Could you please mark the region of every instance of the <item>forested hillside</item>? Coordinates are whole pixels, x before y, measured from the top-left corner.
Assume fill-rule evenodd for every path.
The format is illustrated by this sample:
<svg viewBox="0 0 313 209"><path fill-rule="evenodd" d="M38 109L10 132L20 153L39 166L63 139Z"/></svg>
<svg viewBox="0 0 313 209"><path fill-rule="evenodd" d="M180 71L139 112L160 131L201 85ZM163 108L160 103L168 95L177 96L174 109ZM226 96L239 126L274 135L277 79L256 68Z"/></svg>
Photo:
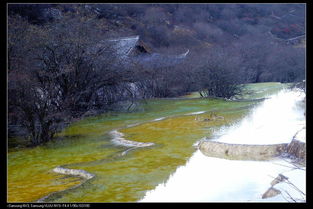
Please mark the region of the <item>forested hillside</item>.
<svg viewBox="0 0 313 209"><path fill-rule="evenodd" d="M240 93L240 84L271 81L286 82L297 82L305 80L305 4L81 4L8 4L8 96L9 136L24 134L34 146L53 138L54 134L68 123L79 117L111 110L124 111L133 111L137 100L142 99L180 96L192 91L201 91L202 96L230 98Z"/></svg>

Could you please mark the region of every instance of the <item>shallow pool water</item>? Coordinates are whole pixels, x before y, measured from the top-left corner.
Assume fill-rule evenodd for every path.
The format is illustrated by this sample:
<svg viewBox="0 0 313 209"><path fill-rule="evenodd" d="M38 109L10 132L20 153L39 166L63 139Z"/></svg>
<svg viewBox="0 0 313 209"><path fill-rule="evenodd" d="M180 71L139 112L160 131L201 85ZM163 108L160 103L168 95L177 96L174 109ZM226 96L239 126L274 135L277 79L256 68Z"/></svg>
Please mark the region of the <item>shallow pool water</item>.
<svg viewBox="0 0 313 209"><path fill-rule="evenodd" d="M132 202L140 200L148 190L154 189L159 184L167 181L171 174L175 172L178 167L185 164L196 150L192 145L204 136L211 136L213 132L222 126L229 126L243 118L256 102L250 101L241 102L218 99L190 98L180 98L178 99L153 99L142 102L142 111L130 113L107 113L99 116L86 118L72 124L57 135L59 139L54 140L46 144L33 148L14 149L8 153L8 202L34 202L43 197L52 193L46 201L51 202ZM130 148L112 143L111 137L108 133L116 128L124 134L127 140L142 142L154 142L155 146L138 148L130 150L124 155L120 154ZM84 180L77 177L58 174L51 170L58 166L74 169L82 169L95 175L96 177L76 188L70 189L74 186L79 184ZM274 86L277 91L285 86L277 83L267 85L260 85L259 91ZM204 120L211 117L212 112L223 117L223 120Z"/></svg>

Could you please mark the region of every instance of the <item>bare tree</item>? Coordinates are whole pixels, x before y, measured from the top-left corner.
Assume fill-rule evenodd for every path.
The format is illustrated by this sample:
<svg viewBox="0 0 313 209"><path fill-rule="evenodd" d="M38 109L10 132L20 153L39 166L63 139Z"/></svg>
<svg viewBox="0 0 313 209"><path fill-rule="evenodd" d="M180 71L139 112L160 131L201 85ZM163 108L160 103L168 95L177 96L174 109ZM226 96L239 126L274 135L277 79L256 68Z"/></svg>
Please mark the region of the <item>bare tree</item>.
<svg viewBox="0 0 313 209"><path fill-rule="evenodd" d="M57 130L59 122L66 120L70 120L74 115L78 116L90 109L97 103L97 96L98 90L104 87L113 86L117 85L122 82L130 81L133 79L129 72L121 65L117 62L122 62L116 53L112 53L112 47L106 42L97 46L105 37L101 31L102 22L91 16L85 16L81 14L68 14L58 21L47 24L43 26L37 25L32 25L18 18L13 18L9 20L9 45L10 51L9 58L10 62L9 73L9 111L19 117L19 121L27 128L30 140L34 145L49 141ZM15 41L20 38L20 34L24 34L20 42ZM16 33L20 31L23 33Z"/></svg>

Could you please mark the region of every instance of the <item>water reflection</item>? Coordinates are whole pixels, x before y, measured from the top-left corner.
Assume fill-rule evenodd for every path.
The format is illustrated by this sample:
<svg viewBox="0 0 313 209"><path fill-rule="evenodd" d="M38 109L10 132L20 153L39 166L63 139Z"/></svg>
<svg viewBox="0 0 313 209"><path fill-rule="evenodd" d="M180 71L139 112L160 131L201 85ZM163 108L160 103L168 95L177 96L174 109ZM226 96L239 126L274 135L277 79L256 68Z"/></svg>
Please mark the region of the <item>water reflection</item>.
<svg viewBox="0 0 313 209"><path fill-rule="evenodd" d="M270 162L262 161L238 161L215 158L205 156L198 150L193 155L185 166L179 167L166 183L158 185L154 190L147 192L145 197L140 202L235 202L258 201L263 201L261 198L262 194L267 190L270 185L270 182L280 173L288 171L291 169L283 165L289 165L286 161L279 160ZM277 199L277 198L270 201L283 201L283 199Z"/></svg>
<svg viewBox="0 0 313 209"><path fill-rule="evenodd" d="M297 104L303 100L305 95L302 91L296 90L291 91L286 89L274 95L270 99L266 100L252 111L250 115L245 118L239 123L229 128L223 128L215 134L222 136L216 139L221 142L245 144L268 144L289 143L292 139L293 135L305 125L304 109Z"/></svg>
<svg viewBox="0 0 313 209"><path fill-rule="evenodd" d="M189 160L186 165L178 168L174 174L172 174L168 181L159 185L153 190L147 192L144 198L139 201L146 202L246 202L273 201L284 202L287 200L281 195L266 200L262 199L262 195L269 187L272 180L280 173L285 173L294 170L289 162L284 159L279 159L268 161L239 161L222 159L204 156L198 149ZM294 134L305 125L304 108L298 105L303 99L305 95L300 91L282 90L252 110L251 113L240 122L230 127L225 127L216 132L214 140L231 143L262 144L273 144L290 142ZM299 187L304 191L305 189L305 171L302 170L293 176Z"/></svg>

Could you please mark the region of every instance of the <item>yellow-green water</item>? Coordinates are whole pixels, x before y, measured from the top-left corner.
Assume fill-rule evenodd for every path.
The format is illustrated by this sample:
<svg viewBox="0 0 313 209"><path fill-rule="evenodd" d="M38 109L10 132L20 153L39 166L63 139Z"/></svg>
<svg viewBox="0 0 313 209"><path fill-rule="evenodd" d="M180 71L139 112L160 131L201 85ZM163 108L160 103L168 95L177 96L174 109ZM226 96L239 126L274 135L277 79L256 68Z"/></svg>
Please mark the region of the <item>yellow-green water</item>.
<svg viewBox="0 0 313 209"><path fill-rule="evenodd" d="M72 124L58 135L61 139L52 141L44 145L33 148L15 149L8 152L8 202L33 202L51 193L56 192L47 199L48 202L133 202L142 198L147 190L151 190L161 183L167 180L172 173L180 166L184 165L195 149L192 145L204 136L209 136L222 125L228 125L241 119L255 102L236 102L226 101L219 99L182 98L178 99L152 99L142 103L143 111L131 113L109 113L95 117L87 118ZM119 154L129 148L113 144L108 132L116 128L124 134L126 139L142 142L154 142L155 146L133 149L123 156ZM69 189L83 181L78 177L56 174L51 170L60 165L67 168L82 169L97 176L74 189ZM278 83L259 84L258 91L277 91L284 86ZM210 117L211 112L224 117L224 120L206 121L202 120ZM184 115L186 114L201 111L209 111L199 115ZM152 120L165 116L165 119L157 121ZM140 124L130 127L126 126L139 123ZM257 88L254 84L250 88Z"/></svg>

